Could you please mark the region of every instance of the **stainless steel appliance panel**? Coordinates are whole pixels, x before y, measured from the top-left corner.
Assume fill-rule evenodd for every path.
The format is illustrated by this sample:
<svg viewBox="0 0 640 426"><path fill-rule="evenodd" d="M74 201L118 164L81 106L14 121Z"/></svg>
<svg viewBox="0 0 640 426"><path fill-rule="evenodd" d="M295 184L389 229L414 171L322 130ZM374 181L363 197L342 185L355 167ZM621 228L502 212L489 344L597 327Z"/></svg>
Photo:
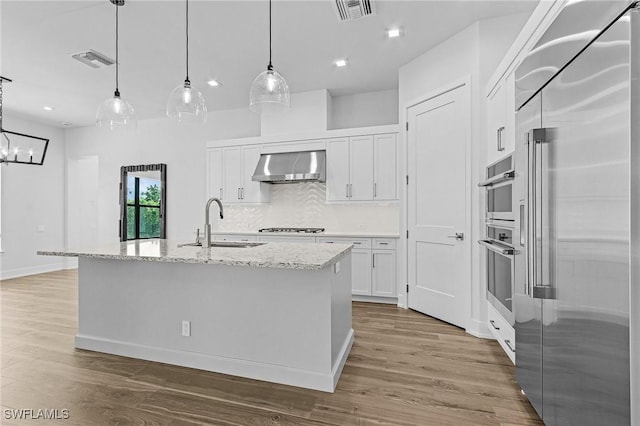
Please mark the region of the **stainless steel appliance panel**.
<svg viewBox="0 0 640 426"><path fill-rule="evenodd" d="M551 26L534 46L518 68L515 75L516 93L516 107L520 107L549 81L566 64L597 35L600 29L602 29L618 16L632 0L575 0L568 2L556 18Z"/></svg>
<svg viewBox="0 0 640 426"><path fill-rule="evenodd" d="M478 242L487 249L487 299L502 316L512 325L514 324L513 307L514 281L515 270L514 265L514 258L516 254L516 250L513 243L514 233L513 222L488 220L486 230L487 238Z"/></svg>
<svg viewBox="0 0 640 426"><path fill-rule="evenodd" d="M529 248L532 242L531 234L532 230L529 211L533 208L531 187L533 183L530 178L529 169L533 161L529 151L530 130L542 127L541 114L541 104L540 95L538 95L518 111L516 117L516 176L514 184L523 199L522 208L518 208L518 223L525 226L519 226L519 235L526 248L525 252L516 258L515 281L515 323L516 345L518 349L516 356L516 378L534 408L542 418L543 413L542 400L542 300L532 297L532 282L530 278L532 274L524 259L533 257L533 251Z"/></svg>
<svg viewBox="0 0 640 426"><path fill-rule="evenodd" d="M630 16L626 15L615 23L542 90L542 122L544 141L537 145L537 195L534 285L553 290L542 293L543 419L547 425L626 425L630 424L629 327L629 184L630 83L629 78Z"/></svg>

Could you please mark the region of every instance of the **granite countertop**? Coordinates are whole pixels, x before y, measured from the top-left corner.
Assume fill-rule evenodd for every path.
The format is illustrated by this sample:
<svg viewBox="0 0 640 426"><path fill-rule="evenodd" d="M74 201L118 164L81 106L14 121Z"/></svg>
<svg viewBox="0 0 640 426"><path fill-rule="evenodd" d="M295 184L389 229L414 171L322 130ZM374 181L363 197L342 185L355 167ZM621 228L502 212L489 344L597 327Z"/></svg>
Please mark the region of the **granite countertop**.
<svg viewBox="0 0 640 426"><path fill-rule="evenodd" d="M268 236L288 236L325 237L358 238L391 238L398 239L400 234L373 232L340 232L334 231L315 233L293 232L269 232L247 231L236 231L214 230L212 235L245 235Z"/></svg>
<svg viewBox="0 0 640 426"><path fill-rule="evenodd" d="M334 263L350 251L352 244L313 245L301 243L267 243L258 246L243 248L231 247L219 247L205 248L193 246L178 247L179 241L158 239L134 240L101 247L85 249L46 250L38 251L37 255L79 257L118 260L137 260L141 261L191 263L294 269L318 270Z"/></svg>

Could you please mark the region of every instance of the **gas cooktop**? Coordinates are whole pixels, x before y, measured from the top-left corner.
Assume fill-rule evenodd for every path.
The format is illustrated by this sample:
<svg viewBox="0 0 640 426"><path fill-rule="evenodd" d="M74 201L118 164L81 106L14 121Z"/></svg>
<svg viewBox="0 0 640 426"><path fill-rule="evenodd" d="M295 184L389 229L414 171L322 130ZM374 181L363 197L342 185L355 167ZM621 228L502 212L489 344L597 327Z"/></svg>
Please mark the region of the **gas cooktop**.
<svg viewBox="0 0 640 426"><path fill-rule="evenodd" d="M283 227L276 227L272 228L262 228L257 232L272 232L276 233L278 232L299 233L319 233L324 232L325 228L305 228Z"/></svg>

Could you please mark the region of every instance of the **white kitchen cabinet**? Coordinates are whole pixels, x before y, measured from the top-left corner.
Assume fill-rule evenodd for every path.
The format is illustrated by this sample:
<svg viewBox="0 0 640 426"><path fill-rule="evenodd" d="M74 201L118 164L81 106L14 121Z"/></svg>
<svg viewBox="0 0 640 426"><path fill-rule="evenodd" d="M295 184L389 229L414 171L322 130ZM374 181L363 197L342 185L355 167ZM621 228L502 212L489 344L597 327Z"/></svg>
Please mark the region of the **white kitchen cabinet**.
<svg viewBox="0 0 640 426"><path fill-rule="evenodd" d="M352 255L351 259L352 265L352 295L358 295L371 296L371 291L372 263L371 252L369 249L361 249L353 248L351 253Z"/></svg>
<svg viewBox="0 0 640 426"><path fill-rule="evenodd" d="M317 243L330 243L353 244L352 255L352 294L356 296L372 296L386 298L397 298L396 282L396 240L388 238L341 238L319 237ZM374 299L374 301L381 301L381 299Z"/></svg>
<svg viewBox="0 0 640 426"><path fill-rule="evenodd" d="M226 202L238 202L241 200L240 189L243 183L242 174L242 151L241 147L231 147L223 149L223 157L224 171L223 175L224 185L223 195Z"/></svg>
<svg viewBox="0 0 640 426"><path fill-rule="evenodd" d="M208 158L209 164L209 192L210 196L218 196L221 194L215 192L215 187L211 184L219 182L217 174L215 170L219 156L222 167L221 200L230 203L257 203L269 201L269 185L261 182L254 182L251 178L260 157L260 146L239 146L219 148L223 154L215 153L216 149L210 149Z"/></svg>
<svg viewBox="0 0 640 426"><path fill-rule="evenodd" d="M327 201L356 201L393 200L397 199L397 153L396 134L383 134L377 135L354 136L347 138L336 138L327 140Z"/></svg>
<svg viewBox="0 0 640 426"><path fill-rule="evenodd" d="M252 177L258 163L261 151L261 146L248 146L242 148L242 177L243 179L241 188L242 202L253 203L257 203L269 201L270 187L267 183L253 181Z"/></svg>
<svg viewBox="0 0 640 426"><path fill-rule="evenodd" d="M383 297L397 297L396 280L396 250L384 250L374 249L372 252L372 276L371 295Z"/></svg>
<svg viewBox="0 0 640 426"><path fill-rule="evenodd" d="M515 95L514 74L512 73L498 82L487 98L487 164L490 164L510 153L514 151L515 147Z"/></svg>
<svg viewBox="0 0 640 426"><path fill-rule="evenodd" d="M362 201L373 200L374 184L374 162L373 135L364 136L350 137L349 142L349 199L353 201Z"/></svg>
<svg viewBox="0 0 640 426"><path fill-rule="evenodd" d="M315 243L317 238L310 236L298 236L292 235L294 236L272 235L261 235L258 237L258 241L263 242L280 242L303 243Z"/></svg>
<svg viewBox="0 0 640 426"><path fill-rule="evenodd" d="M214 241L231 241L252 242L257 241L257 236L249 234L219 234L213 233L212 237Z"/></svg>
<svg viewBox="0 0 640 426"><path fill-rule="evenodd" d="M514 327L510 325L507 321L493 306L490 302L487 302L487 307L488 327L491 333L498 342L503 350L515 365L516 348L515 345L515 332Z"/></svg>
<svg viewBox="0 0 640 426"><path fill-rule="evenodd" d="M393 200L397 199L397 149L396 134L374 135L374 187L373 200Z"/></svg>
<svg viewBox="0 0 640 426"><path fill-rule="evenodd" d="M209 149L207 153L208 179L208 197L217 197L224 202L223 193L223 152L222 148L216 148L214 149Z"/></svg>
<svg viewBox="0 0 640 426"><path fill-rule="evenodd" d="M326 197L328 201L345 201L349 200L349 138L336 138L334 139L329 139L326 144Z"/></svg>

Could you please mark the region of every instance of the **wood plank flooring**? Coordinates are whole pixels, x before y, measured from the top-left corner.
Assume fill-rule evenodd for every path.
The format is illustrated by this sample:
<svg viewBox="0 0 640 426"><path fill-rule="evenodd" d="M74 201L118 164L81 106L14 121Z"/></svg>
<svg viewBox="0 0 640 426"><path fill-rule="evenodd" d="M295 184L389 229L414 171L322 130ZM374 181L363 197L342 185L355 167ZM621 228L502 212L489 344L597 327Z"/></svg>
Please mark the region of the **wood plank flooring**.
<svg viewBox="0 0 640 426"><path fill-rule="evenodd" d="M77 330L77 272L72 270L1 281L0 405L3 425L49 424L82 425L403 425L536 425L542 424L514 381L514 368L496 342L472 337L457 328L418 313L388 305L353 303L353 322L355 342L336 391L332 394L122 357L73 349L73 338ZM31 421L7 419L5 409L68 409L70 417L65 420Z"/></svg>

